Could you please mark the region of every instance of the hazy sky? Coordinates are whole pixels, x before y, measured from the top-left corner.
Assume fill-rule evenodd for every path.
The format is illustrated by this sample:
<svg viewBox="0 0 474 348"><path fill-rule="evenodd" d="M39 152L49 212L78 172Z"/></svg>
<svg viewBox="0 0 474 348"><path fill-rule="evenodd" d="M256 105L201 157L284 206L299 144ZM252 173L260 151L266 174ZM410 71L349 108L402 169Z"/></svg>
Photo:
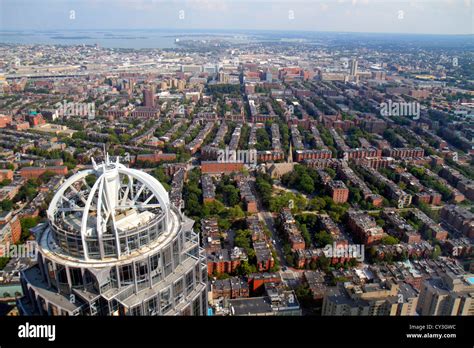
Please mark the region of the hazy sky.
<svg viewBox="0 0 474 348"><path fill-rule="evenodd" d="M285 0L0 0L0 29L34 29L38 30L59 29L106 29L121 28L128 29L157 28L180 29L245 29L367 32L421 33L438 34L474 34L474 0Z"/></svg>

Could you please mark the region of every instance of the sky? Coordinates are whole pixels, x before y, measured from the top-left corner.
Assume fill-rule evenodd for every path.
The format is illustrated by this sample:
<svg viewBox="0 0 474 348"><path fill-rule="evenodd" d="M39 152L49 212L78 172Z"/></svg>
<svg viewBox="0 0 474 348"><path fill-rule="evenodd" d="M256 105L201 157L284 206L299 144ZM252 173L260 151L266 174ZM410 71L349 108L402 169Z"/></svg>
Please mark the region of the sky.
<svg viewBox="0 0 474 348"><path fill-rule="evenodd" d="M26 29L43 30L66 29L155 29L188 30L192 29L235 30L329 31L338 32L441 34L474 34L474 0L0 0L0 30L19 30Z"/></svg>

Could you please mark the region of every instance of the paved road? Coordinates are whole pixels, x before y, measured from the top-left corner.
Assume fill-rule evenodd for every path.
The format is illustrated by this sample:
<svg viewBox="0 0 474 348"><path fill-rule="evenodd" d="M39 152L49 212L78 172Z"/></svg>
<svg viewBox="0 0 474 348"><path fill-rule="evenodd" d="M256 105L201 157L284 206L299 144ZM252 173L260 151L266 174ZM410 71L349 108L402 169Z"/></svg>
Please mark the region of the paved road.
<svg viewBox="0 0 474 348"><path fill-rule="evenodd" d="M264 211L260 210L258 214L259 220L263 222L265 226L267 226L270 231L272 235L272 240L276 241L273 244L277 253L278 258L281 266L287 266L286 260L284 256L282 248L283 248L282 244L279 239L278 234L275 228L274 223L274 219L272 213L268 211Z"/></svg>
<svg viewBox="0 0 474 348"><path fill-rule="evenodd" d="M281 267L288 265L284 256L282 243L279 239L278 234L275 228L274 223L274 218L272 212L268 211L263 205L260 198L259 194L255 191L255 178L251 177L250 183L257 199L258 213L258 217L261 222L266 226L267 226L271 234L272 243L274 247L276 251L279 262ZM274 239L275 243L273 243Z"/></svg>

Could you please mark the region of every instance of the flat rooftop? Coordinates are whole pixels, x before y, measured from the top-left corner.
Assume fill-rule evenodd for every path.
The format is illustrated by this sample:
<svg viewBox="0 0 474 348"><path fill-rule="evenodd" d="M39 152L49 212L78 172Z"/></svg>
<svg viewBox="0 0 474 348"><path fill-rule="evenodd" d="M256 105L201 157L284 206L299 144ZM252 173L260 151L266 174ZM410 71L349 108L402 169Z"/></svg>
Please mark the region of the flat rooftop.
<svg viewBox="0 0 474 348"><path fill-rule="evenodd" d="M234 310L234 315L245 315L265 313L271 313L272 309L270 300L266 297L260 297L256 298L249 298L229 300L230 307Z"/></svg>

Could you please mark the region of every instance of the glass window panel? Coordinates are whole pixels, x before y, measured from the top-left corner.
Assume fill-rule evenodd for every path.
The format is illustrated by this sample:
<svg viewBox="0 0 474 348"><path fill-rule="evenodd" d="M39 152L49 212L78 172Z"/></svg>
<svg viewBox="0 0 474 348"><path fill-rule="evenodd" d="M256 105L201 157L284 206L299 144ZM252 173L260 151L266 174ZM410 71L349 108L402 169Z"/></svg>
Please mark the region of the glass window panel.
<svg viewBox="0 0 474 348"><path fill-rule="evenodd" d="M160 295L160 301L161 313L164 314L170 309L171 305L171 299L170 288L166 288L168 289L163 290Z"/></svg>

